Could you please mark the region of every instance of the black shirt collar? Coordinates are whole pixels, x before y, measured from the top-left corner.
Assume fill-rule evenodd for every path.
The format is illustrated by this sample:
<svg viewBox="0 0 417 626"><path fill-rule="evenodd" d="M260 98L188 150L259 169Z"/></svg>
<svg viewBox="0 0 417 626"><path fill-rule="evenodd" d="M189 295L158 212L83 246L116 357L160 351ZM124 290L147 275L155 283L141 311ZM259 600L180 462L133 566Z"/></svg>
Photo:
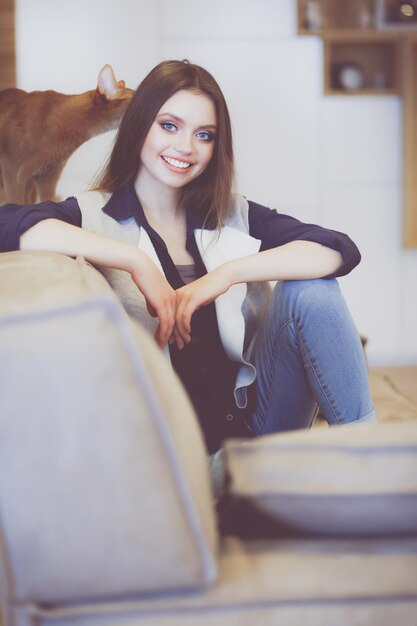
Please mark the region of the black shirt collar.
<svg viewBox="0 0 417 626"><path fill-rule="evenodd" d="M140 201L137 195L133 184L129 184L113 192L107 203L103 208L103 212L118 221L133 217L139 226L143 227L148 230L149 226ZM195 213L187 212L187 232L192 233L196 229L202 228L204 219ZM215 227L205 226L210 230Z"/></svg>
<svg viewBox="0 0 417 626"><path fill-rule="evenodd" d="M142 206L134 189L133 185L127 185L113 192L107 203L103 208L103 212L118 221L134 217L139 226L145 226L146 220Z"/></svg>

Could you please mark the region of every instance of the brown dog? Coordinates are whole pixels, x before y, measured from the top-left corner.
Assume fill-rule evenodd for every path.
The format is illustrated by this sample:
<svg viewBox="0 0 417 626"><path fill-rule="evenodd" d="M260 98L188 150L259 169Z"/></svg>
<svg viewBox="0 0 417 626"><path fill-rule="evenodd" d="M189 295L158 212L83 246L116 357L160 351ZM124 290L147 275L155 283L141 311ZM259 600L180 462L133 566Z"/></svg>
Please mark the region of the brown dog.
<svg viewBox="0 0 417 626"><path fill-rule="evenodd" d="M55 198L56 185L63 168L71 154L83 143L93 137L118 126L134 92L126 87L124 81L116 81L112 68L107 64L99 73L97 89L76 95L66 95L52 91L40 91L28 92L13 88L0 92L0 193L6 202L27 203Z"/></svg>

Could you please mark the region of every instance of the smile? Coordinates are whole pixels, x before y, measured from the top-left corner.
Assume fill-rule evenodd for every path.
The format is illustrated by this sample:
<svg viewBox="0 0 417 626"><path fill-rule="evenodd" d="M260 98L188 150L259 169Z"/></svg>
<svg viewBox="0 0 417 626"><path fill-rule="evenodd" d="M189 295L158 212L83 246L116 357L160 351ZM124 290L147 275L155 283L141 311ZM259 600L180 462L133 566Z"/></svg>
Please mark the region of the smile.
<svg viewBox="0 0 417 626"><path fill-rule="evenodd" d="M191 163L182 161L161 155L163 160L170 165L177 168L184 169L188 169L191 165Z"/></svg>

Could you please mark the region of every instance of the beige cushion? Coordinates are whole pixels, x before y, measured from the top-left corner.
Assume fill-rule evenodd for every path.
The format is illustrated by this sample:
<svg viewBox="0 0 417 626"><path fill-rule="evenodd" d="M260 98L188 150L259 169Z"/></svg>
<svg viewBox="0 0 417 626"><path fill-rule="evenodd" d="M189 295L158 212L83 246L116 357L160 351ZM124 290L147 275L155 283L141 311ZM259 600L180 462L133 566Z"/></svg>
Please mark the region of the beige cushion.
<svg viewBox="0 0 417 626"><path fill-rule="evenodd" d="M225 452L227 470L230 476L230 494L273 519L277 529L328 535L373 535L413 533L417 532L417 422L404 423L370 424L277 434L246 442L232 440L226 443Z"/></svg>
<svg viewBox="0 0 417 626"><path fill-rule="evenodd" d="M0 589L16 601L50 602L97 597L201 588L216 578L216 533L205 447L192 408L170 365L151 338L131 322L103 277L84 261L53 254L17 252L0 255L0 506L2 513L2 542L7 563Z"/></svg>
<svg viewBox="0 0 417 626"><path fill-rule="evenodd" d="M282 626L415 626L417 611L417 538L385 539L331 539L326 538L280 539L243 542L237 537L226 537L223 542L219 563L220 576L215 584L199 593L187 594L172 594L148 598L130 598L128 602L112 602L54 607L31 607L31 618L37 626Z"/></svg>

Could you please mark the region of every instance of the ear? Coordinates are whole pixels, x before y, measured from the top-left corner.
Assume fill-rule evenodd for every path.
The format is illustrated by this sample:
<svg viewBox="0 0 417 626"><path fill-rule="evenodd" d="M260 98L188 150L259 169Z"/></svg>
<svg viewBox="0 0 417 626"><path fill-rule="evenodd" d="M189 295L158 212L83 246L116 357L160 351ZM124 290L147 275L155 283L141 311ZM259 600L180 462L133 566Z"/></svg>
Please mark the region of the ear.
<svg viewBox="0 0 417 626"><path fill-rule="evenodd" d="M113 99L118 96L117 95L120 88L116 80L112 67L109 65L105 65L101 70L98 77L98 83L97 88L100 94L106 97L107 101Z"/></svg>

